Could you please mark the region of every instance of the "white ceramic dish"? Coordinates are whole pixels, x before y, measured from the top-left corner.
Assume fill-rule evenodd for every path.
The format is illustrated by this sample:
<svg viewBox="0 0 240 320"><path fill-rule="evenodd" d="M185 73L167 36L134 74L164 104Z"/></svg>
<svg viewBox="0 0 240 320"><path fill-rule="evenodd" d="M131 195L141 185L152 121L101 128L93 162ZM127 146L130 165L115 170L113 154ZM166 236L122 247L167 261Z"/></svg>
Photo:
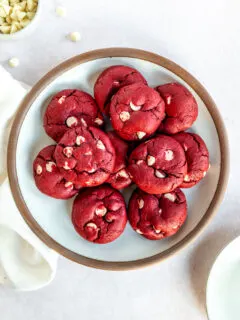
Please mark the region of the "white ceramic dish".
<svg viewBox="0 0 240 320"><path fill-rule="evenodd" d="M225 247L223 251L219 255L216 260L211 270L208 281L207 288L207 308L208 312L209 320L240 320L240 237L238 237Z"/></svg>
<svg viewBox="0 0 240 320"><path fill-rule="evenodd" d="M201 85L183 69L168 60L153 54L138 50L117 48L94 51L74 58L57 67L41 80L32 90L23 103L14 124L9 143L8 166L10 182L15 200L23 216L36 234L51 247L71 259L83 264L106 269L128 269L159 261L174 253L194 238L208 221L215 211L220 203L226 186L228 173L228 154L225 130L214 103ZM192 189L184 190L188 203L188 220L176 235L168 239L160 241L150 241L135 233L128 224L122 236L114 242L104 245L97 245L86 241L77 235L71 223L70 214L73 200L63 201L53 199L42 194L36 187L32 175L32 163L39 150L45 146L54 143L45 133L42 124L43 114L48 100L54 93L67 88L78 88L93 94L93 86L97 76L104 68L118 64L122 64L131 66L139 70L144 76L151 87L168 82L177 81L188 87L195 97L199 106L199 115L191 130L200 135L205 141L210 152L210 159L211 167L204 180ZM131 192L125 192L126 198L130 196ZM195 91L189 84L196 87Z"/></svg>

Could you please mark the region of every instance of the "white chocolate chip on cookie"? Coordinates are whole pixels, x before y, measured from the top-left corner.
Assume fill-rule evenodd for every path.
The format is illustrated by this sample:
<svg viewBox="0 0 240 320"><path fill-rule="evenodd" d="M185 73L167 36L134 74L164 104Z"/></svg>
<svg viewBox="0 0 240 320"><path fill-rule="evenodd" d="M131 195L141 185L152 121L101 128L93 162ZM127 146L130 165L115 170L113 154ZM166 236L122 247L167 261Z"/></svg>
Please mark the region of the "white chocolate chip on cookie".
<svg viewBox="0 0 240 320"><path fill-rule="evenodd" d="M67 157L70 158L71 157L73 152L73 148L68 146L69 147L65 147L63 150L63 154Z"/></svg>
<svg viewBox="0 0 240 320"><path fill-rule="evenodd" d="M139 199L138 202L139 209L142 209L144 206L144 200L143 199Z"/></svg>
<svg viewBox="0 0 240 320"><path fill-rule="evenodd" d="M79 145L81 145L84 141L85 143L85 138L82 136L77 136L76 139L76 144Z"/></svg>
<svg viewBox="0 0 240 320"><path fill-rule="evenodd" d="M147 160L147 162L148 166L152 166L155 162L156 161L155 157L154 157L150 155L148 155Z"/></svg>
<svg viewBox="0 0 240 320"><path fill-rule="evenodd" d="M139 131L138 130L137 135L138 139L142 139L146 134L145 132Z"/></svg>
<svg viewBox="0 0 240 320"><path fill-rule="evenodd" d="M55 162L49 161L51 162L47 162L46 165L46 171L51 172L54 170L52 169L56 167L56 166Z"/></svg>
<svg viewBox="0 0 240 320"><path fill-rule="evenodd" d="M165 198L171 201L171 202L175 202L176 198L176 195L172 193L166 193L165 195L164 193L164 198Z"/></svg>
<svg viewBox="0 0 240 320"><path fill-rule="evenodd" d="M101 140L98 140L97 143L97 148L103 150L107 149L105 147L105 146Z"/></svg>
<svg viewBox="0 0 240 320"><path fill-rule="evenodd" d="M37 165L36 170L37 175L40 175L41 174L43 170L42 171L42 166L41 165Z"/></svg>
<svg viewBox="0 0 240 320"><path fill-rule="evenodd" d="M96 215L101 217L105 216L107 212L107 208L103 205L99 206L98 209L97 207L95 211Z"/></svg>
<svg viewBox="0 0 240 320"><path fill-rule="evenodd" d="M158 170L155 170L155 176L158 178L165 178L166 176L166 175Z"/></svg>
<svg viewBox="0 0 240 320"><path fill-rule="evenodd" d="M174 156L173 151L171 150L166 150L165 153L165 159L166 161L170 161L173 160Z"/></svg>
<svg viewBox="0 0 240 320"><path fill-rule="evenodd" d="M63 96L58 99L58 103L61 104L65 101L66 97L67 96Z"/></svg>
<svg viewBox="0 0 240 320"><path fill-rule="evenodd" d="M101 126L103 124L103 120L99 118L96 118L94 122L98 125Z"/></svg>
<svg viewBox="0 0 240 320"><path fill-rule="evenodd" d="M129 178L129 176L125 169L123 169L117 173L117 176L119 176L123 178Z"/></svg>
<svg viewBox="0 0 240 320"><path fill-rule="evenodd" d="M134 105L131 101L130 104L130 108L134 111L139 111L140 110L142 106L138 106Z"/></svg>
<svg viewBox="0 0 240 320"><path fill-rule="evenodd" d="M77 118L73 116L69 117L68 117L66 121L67 126L70 128L76 126L77 126L78 122Z"/></svg>
<svg viewBox="0 0 240 320"><path fill-rule="evenodd" d="M119 116L122 122L124 122L130 119L130 113L126 111L122 111Z"/></svg>
<svg viewBox="0 0 240 320"><path fill-rule="evenodd" d="M66 182L64 186L66 187L64 188L69 188L73 189L73 183L69 181L67 182Z"/></svg>

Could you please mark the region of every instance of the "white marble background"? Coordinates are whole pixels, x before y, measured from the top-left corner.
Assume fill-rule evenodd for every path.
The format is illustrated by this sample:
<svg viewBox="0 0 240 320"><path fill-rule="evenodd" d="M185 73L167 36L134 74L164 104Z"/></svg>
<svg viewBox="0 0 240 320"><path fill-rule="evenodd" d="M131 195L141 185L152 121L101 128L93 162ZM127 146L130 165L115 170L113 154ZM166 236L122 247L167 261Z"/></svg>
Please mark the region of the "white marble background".
<svg viewBox="0 0 240 320"><path fill-rule="evenodd" d="M219 251L231 240L240 234L239 189L240 169L239 171L240 141L239 119L240 115L239 97L240 73L240 22L239 18L240 6L239 0L204 0L200 1L186 0L150 0L146 1L138 0L90 0L86 1L72 0L41 0L43 4L43 13L37 30L29 37L19 41L7 42L0 42L0 62L18 79L32 85L50 69L67 58L91 49L113 46L126 46L144 49L158 53L173 60L188 70L202 82L215 100L225 121L229 135L231 151L231 172L228 190L224 201L217 215L205 232L191 245L176 256L161 264L143 270L127 272L107 272L90 269L60 258L59 267L56 278L51 285L37 292L19 293L0 288L0 320L43 320L83 319L92 320L104 319L173 320L207 320L205 309L205 288L209 270ZM78 43L72 43L64 37L69 33L76 30L81 32L82 40ZM54 11L57 4L61 4L67 8L68 13L65 19L56 17ZM6 62L12 56L17 56L20 60L20 67L9 70Z"/></svg>

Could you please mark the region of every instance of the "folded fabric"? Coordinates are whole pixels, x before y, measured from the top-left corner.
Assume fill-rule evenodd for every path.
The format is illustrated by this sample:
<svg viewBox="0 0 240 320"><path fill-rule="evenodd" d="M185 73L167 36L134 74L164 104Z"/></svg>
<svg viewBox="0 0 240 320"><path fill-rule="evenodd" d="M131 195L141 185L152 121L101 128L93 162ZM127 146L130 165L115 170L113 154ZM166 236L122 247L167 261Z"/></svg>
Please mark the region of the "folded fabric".
<svg viewBox="0 0 240 320"><path fill-rule="evenodd" d="M12 196L7 177L7 145L12 122L20 102L26 93L26 88L14 79L0 65L0 86L1 90L0 101L0 283L19 290L36 290L48 284L55 277L58 254L49 248L37 238L24 221L16 206Z"/></svg>

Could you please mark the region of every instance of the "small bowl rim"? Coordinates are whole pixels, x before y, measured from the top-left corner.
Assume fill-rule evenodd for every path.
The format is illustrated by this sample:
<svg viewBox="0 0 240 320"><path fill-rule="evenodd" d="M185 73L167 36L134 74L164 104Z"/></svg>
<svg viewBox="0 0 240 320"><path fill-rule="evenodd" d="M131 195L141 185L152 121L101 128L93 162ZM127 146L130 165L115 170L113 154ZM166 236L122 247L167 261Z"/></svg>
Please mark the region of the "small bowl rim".
<svg viewBox="0 0 240 320"><path fill-rule="evenodd" d="M60 64L46 74L41 80L37 82L23 100L19 108L13 123L9 139L7 157L8 176L13 197L18 208L22 216L32 231L50 248L67 258L80 264L90 267L106 270L128 270L135 269L158 263L175 254L193 241L201 232L205 228L216 213L223 199L227 187L229 172L229 148L227 134L223 121L215 103L209 94L199 81L184 69L172 61L164 57L151 52L138 49L116 47L118 48L107 48L90 51L71 58ZM204 215L196 226L182 239L177 243L168 249L155 255L146 258L130 261L104 261L86 257L72 251L59 244L45 232L33 217L26 204L22 195L18 181L16 166L16 152L19 134L26 115L34 101L44 88L61 74L78 65L86 62L107 57L126 57L135 58L151 62L161 66L174 73L188 83L203 101L205 105L210 113L216 127L219 139L221 154L221 161L220 174L216 191L210 204Z"/></svg>
<svg viewBox="0 0 240 320"><path fill-rule="evenodd" d="M38 18L40 13L41 7L40 2L41 4L41 0L38 0L37 10L36 11L35 15L28 25L24 27L16 32L10 34L6 34L0 33L0 40L14 40L19 39L22 35L23 37L24 33L29 31L29 29L31 29L33 25L33 23L36 23L36 21Z"/></svg>

